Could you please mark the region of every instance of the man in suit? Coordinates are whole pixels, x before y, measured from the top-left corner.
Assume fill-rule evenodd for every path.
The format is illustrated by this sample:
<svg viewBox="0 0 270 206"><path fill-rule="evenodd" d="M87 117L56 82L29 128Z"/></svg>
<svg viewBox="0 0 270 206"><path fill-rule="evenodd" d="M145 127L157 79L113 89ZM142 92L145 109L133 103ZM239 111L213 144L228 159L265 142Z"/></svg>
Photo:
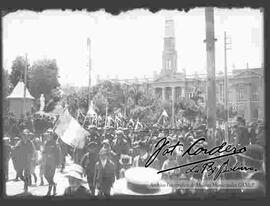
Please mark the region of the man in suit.
<svg viewBox="0 0 270 206"><path fill-rule="evenodd" d="M145 141L141 141L136 145L135 149L138 148L139 150L139 155L135 157L133 163L133 167L145 167L146 162L147 162L150 157L149 150L149 146ZM156 158L151 164L149 167L159 170L160 168L160 162L158 158Z"/></svg>
<svg viewBox="0 0 270 206"><path fill-rule="evenodd" d="M46 137L46 141L44 145L44 147L43 154L45 159L44 170L44 176L49 184L47 195L48 197L51 193L52 187L53 189L53 195L56 195L56 184L54 181L54 177L57 165L60 163L60 147L57 143L55 138L54 140L54 133L52 129L48 129L44 135Z"/></svg>
<svg viewBox="0 0 270 206"><path fill-rule="evenodd" d="M110 196L110 191L113 184L116 178L115 165L108 157L109 152L108 149L102 148L99 153L99 160L96 164L95 167L94 180L94 184L97 188L100 196L104 196L106 197Z"/></svg>
<svg viewBox="0 0 270 206"><path fill-rule="evenodd" d="M97 143L92 141L92 142L89 143L87 147L88 152L84 155L81 161L81 165L84 169L84 172L87 177L87 179L88 185L92 195L95 195L95 188L93 184L94 180L94 170L96 163L98 160L98 145Z"/></svg>
<svg viewBox="0 0 270 206"><path fill-rule="evenodd" d="M241 146L245 146L249 145L249 133L247 127L245 125L245 120L243 118L239 117L237 119L238 125L236 135L236 144L237 144Z"/></svg>

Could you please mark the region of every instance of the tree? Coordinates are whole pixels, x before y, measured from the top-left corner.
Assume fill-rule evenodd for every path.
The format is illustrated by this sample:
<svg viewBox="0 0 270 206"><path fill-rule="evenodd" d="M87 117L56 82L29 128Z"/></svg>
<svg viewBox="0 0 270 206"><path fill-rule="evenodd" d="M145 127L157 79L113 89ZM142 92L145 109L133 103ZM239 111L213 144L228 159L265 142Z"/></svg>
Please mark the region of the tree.
<svg viewBox="0 0 270 206"><path fill-rule="evenodd" d="M53 90L60 86L59 82L58 81L58 68L55 60L43 59L45 60L40 60L34 63L30 69L29 70L30 81L29 86L30 92L37 100L37 104L39 104L39 99L41 94L44 94L46 102L47 104L53 97Z"/></svg>
<svg viewBox="0 0 270 206"><path fill-rule="evenodd" d="M11 69L11 73L9 77L9 80L12 86L12 90L16 85L21 78L24 81L25 68L27 64L27 68L29 68L29 63L26 59L25 57L19 56L13 61ZM27 80L26 86L29 87L29 81L28 81ZM29 74L28 72L27 75L27 79L29 80Z"/></svg>

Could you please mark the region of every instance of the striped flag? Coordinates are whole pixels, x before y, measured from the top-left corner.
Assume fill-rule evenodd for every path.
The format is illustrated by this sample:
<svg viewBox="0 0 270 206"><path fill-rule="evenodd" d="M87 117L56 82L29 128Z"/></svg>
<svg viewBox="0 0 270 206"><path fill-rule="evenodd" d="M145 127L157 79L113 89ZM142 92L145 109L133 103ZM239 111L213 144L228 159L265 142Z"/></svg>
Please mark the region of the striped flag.
<svg viewBox="0 0 270 206"><path fill-rule="evenodd" d="M59 118L56 125L55 126L55 131L61 139L62 141L71 146L77 148L83 148L85 144L85 139L88 134L89 134L78 122L78 121L71 116L67 109L65 111Z"/></svg>

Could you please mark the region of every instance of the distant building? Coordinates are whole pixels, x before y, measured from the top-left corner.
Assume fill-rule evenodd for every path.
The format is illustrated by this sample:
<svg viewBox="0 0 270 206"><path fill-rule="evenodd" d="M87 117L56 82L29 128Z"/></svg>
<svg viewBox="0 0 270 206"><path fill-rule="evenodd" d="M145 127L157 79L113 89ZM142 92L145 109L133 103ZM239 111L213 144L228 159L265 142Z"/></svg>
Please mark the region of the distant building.
<svg viewBox="0 0 270 206"><path fill-rule="evenodd" d="M251 69L247 68L248 69L234 69L231 74L228 74L228 102L230 110L235 110L238 114L243 116L246 120L251 121L259 119L264 120L264 74L262 68L255 68ZM192 94L195 88L199 88L206 97L206 87L207 75L199 75L197 74L188 76L184 73L178 73L177 70L176 59L177 53L175 49L175 37L172 35L165 35L164 40L163 63L163 67L158 78L153 81L151 85L155 90L155 94L165 100L171 101L173 94L176 99L180 97L184 97L189 98ZM224 73L219 73L216 77L216 92L217 102L224 103ZM165 34L174 34L172 20L170 21L166 21Z"/></svg>
<svg viewBox="0 0 270 206"><path fill-rule="evenodd" d="M25 108L24 105L24 83L21 81L19 81L15 87L12 92L7 98L9 102L9 111L13 113L17 119L21 118L22 116L32 112L32 108L34 103L34 98L29 92L27 88L26 87L25 100Z"/></svg>
<svg viewBox="0 0 270 206"><path fill-rule="evenodd" d="M202 75L198 74L192 75L186 75L185 69L183 72L177 72L177 52L175 48L174 23L173 20L165 20L165 27L164 46L162 58L162 68L160 74L155 74L153 78L147 80L143 79L134 81L134 79L124 80L116 80L119 82L126 82L139 84L145 88L154 91L155 95L165 101L172 101L173 94L176 101L180 99L181 97L190 98L196 88L200 90L205 97L206 101L206 87L207 75ZM234 67L232 73L228 74L228 100L229 110L233 110L244 117L247 121L264 120L264 73L262 68L235 69ZM224 104L224 73L221 72L216 75L216 93L217 103ZM148 86L144 87L146 83Z"/></svg>

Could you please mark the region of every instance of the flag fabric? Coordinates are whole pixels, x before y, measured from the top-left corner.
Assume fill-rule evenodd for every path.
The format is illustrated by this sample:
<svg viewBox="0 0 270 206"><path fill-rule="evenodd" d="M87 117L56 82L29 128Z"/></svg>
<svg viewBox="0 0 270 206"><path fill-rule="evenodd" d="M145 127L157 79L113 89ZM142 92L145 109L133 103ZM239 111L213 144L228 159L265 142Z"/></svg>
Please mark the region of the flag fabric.
<svg viewBox="0 0 270 206"><path fill-rule="evenodd" d="M111 122L113 121L112 117L109 115L106 120L106 126L109 127L111 126Z"/></svg>
<svg viewBox="0 0 270 206"><path fill-rule="evenodd" d="M122 122L121 119L117 116L115 116L115 121L117 125L117 129L118 128L120 124L120 127Z"/></svg>
<svg viewBox="0 0 270 206"><path fill-rule="evenodd" d="M72 118L72 117L69 113L67 107L62 114L63 115L60 115L54 127L54 130L56 134L60 137L63 136L63 135L69 124Z"/></svg>
<svg viewBox="0 0 270 206"><path fill-rule="evenodd" d="M165 122L164 120L164 117L168 118L168 115L165 109L164 109L157 122L158 125L161 119L163 119L163 126Z"/></svg>
<svg viewBox="0 0 270 206"><path fill-rule="evenodd" d="M165 109L164 109L162 113L162 116L168 117L168 115Z"/></svg>
<svg viewBox="0 0 270 206"><path fill-rule="evenodd" d="M89 133L79 124L77 120L72 117L69 113L67 109L62 116L59 119L56 126L55 127L55 132L58 134L62 141L69 145L73 147L82 149L84 147L85 143L85 139L86 137Z"/></svg>
<svg viewBox="0 0 270 206"><path fill-rule="evenodd" d="M94 117L92 116L97 116L97 114L94 109L93 101L91 101L89 105L88 112L87 111L87 116Z"/></svg>
<svg viewBox="0 0 270 206"><path fill-rule="evenodd" d="M128 127L130 125L132 125L133 128L135 124L132 118L131 118L128 123Z"/></svg>
<svg viewBox="0 0 270 206"><path fill-rule="evenodd" d="M134 131L138 131L139 127L141 128L139 129L143 128L143 125L139 122L139 118L136 123L136 125L134 129L136 130Z"/></svg>

